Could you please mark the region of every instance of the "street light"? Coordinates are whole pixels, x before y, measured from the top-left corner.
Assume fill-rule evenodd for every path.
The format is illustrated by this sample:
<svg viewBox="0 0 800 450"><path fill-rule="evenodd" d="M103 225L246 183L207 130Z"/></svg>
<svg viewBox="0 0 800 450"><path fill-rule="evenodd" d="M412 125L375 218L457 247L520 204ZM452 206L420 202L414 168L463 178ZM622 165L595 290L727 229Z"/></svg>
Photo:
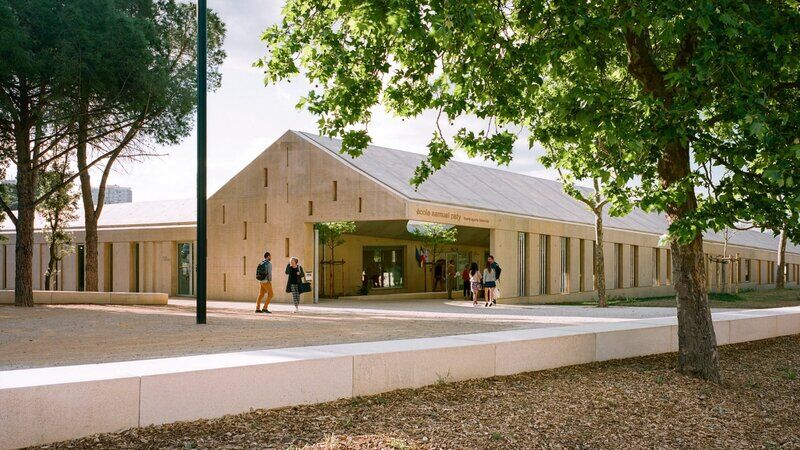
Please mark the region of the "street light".
<svg viewBox="0 0 800 450"><path fill-rule="evenodd" d="M206 300L207 266L206 262L207 248L206 199L206 154L207 106L206 102L207 82L207 0L198 0L197 21L197 195L197 223L196 228L197 240L196 265L197 269L196 284L196 324L206 324Z"/></svg>

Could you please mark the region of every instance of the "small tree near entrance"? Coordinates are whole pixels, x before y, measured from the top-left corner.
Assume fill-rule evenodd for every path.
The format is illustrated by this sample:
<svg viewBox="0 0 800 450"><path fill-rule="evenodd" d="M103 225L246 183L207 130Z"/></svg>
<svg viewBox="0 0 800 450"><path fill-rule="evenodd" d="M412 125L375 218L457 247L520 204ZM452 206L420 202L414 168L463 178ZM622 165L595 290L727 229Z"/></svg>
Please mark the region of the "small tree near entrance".
<svg viewBox="0 0 800 450"><path fill-rule="evenodd" d="M429 223L425 223L411 230L411 234L426 248L430 251L431 261L436 264L437 254L441 253L443 246L456 243L457 239L457 228L441 224ZM427 264L430 262L426 260L423 266L425 285L425 289L427 292Z"/></svg>
<svg viewBox="0 0 800 450"><path fill-rule="evenodd" d="M64 162L57 162L52 165L51 169L43 172L39 179L41 191L46 192L55 189L52 194L41 202L36 209L42 216L45 222L44 236L49 248L49 260L45 278L45 290L57 289L58 263L71 252L72 234L65 229L69 222L76 220L79 194L74 189L74 182L64 182L70 176L68 161L65 157Z"/></svg>
<svg viewBox="0 0 800 450"><path fill-rule="evenodd" d="M335 294L335 282L334 269L335 257L334 259L335 248L345 243L343 235L355 232L356 228L355 222L349 221L343 222L327 222L315 224L315 228L318 230L320 243L330 250L330 259L328 262L331 268L329 276L330 289L329 294L332 298ZM323 254L323 262L325 262L324 253Z"/></svg>

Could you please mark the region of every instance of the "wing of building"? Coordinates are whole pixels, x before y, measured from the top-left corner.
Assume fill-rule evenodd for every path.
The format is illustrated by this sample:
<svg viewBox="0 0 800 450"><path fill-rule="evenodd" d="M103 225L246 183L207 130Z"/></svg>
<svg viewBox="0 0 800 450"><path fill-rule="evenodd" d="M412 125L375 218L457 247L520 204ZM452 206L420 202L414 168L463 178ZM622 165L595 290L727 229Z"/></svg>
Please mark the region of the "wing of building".
<svg viewBox="0 0 800 450"><path fill-rule="evenodd" d="M315 279L316 296L382 295L425 297L454 285L461 291L461 270L471 261L483 266L491 253L503 269L500 282L503 297L522 302L545 302L589 299L593 294L593 215L581 204L564 193L558 182L462 162L451 162L416 190L408 183L424 155L371 145L361 157L354 159L339 153L341 141L290 130L209 197L209 299L251 300L259 293L255 270L265 251L271 252L277 294L285 290L284 266L293 255ZM100 220L100 283L104 290L159 292L190 296L194 294L195 203L193 199L106 205ZM672 295L671 252L658 243L667 226L664 216L637 210L624 217L605 217L606 279L610 295L631 296ZM727 250L719 233L705 235L708 283L712 290L735 285L741 290L768 287L774 283L777 240L772 234L746 230L729 236ZM78 290L82 288L82 218L71 224L77 246L60 264L59 289ZM409 231L409 223L437 222L457 228L458 242L434 248L424 248ZM332 250L315 239L314 223L353 220L357 229ZM14 234L7 220L2 231L9 239L3 246L3 288L13 288ZM34 260L35 288L42 287L49 254L41 232L36 234L37 250ZM800 247L790 243L787 250L789 284L797 284L800 277ZM716 257L723 254L741 259L723 264Z"/></svg>

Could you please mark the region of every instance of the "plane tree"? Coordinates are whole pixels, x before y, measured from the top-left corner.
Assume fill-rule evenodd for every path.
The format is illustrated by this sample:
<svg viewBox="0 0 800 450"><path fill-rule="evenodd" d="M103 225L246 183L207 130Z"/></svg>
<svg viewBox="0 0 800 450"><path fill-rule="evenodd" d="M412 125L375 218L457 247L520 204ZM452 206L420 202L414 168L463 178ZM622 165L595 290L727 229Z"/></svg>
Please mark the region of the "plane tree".
<svg viewBox="0 0 800 450"><path fill-rule="evenodd" d="M719 159L719 165L731 174L727 182L720 184L712 194L718 197L724 197L724 201L736 203L736 207L723 210L721 214L731 216L735 210L741 220L746 221L746 228L758 228L772 233L778 237L775 283L777 289L785 288L786 278L786 247L789 239L796 243L800 241L800 90L785 90L779 95L765 98L763 103L762 120L754 123L752 117L745 117L740 121L721 126L719 132L727 136L727 150ZM745 159L739 156L744 152L749 153ZM800 72L799 64L795 73Z"/></svg>
<svg viewBox="0 0 800 450"><path fill-rule="evenodd" d="M421 163L411 182L418 184L449 160L457 148L502 164L510 160L517 130L524 127L536 137L548 127L539 120L545 103L540 96L544 83L559 82L546 106L556 108L564 120L593 120L593 102L612 105L623 127L607 127L602 136L619 143L623 163L637 175L637 206L664 213L668 219L678 317L678 370L715 382L722 382L706 287L702 232L721 224L701 212L727 206L697 194L704 181L697 172L697 161L715 161L726 148L714 127L752 117L753 124L761 122L759 106L764 97L800 87L800 82L785 69L797 65L800 12L791 2L688 1L564 1L473 2L350 0L323 3L310 0L287 0L281 21L262 33L268 52L256 65L264 69L268 83L303 74L312 86L299 103L317 116L321 133L342 138L344 152L358 156L370 141L367 129L374 106L380 104L401 117L417 116L430 109L444 122L465 116L483 121L482 128L460 127L451 139L436 127L426 160ZM588 85L569 84L573 78L588 80ZM754 157L748 153L736 151L743 159ZM591 78L583 75L586 71L599 74Z"/></svg>

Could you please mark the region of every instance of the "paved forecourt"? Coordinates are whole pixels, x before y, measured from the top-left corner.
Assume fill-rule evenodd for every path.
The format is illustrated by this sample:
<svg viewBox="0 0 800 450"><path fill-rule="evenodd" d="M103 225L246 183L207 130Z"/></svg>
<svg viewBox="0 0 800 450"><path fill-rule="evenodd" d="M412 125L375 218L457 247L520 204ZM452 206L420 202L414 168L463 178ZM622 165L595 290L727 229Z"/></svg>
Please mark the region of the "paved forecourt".
<svg viewBox="0 0 800 450"><path fill-rule="evenodd" d="M0 447L9 448L40 444L133 427L212 417L248 411L253 408L270 408L321 402L437 383L512 374L592 362L677 351L677 321L672 316L603 323L588 323L554 328L524 329L441 337L290 348L85 365L16 370L0 372ZM718 343L722 345L800 333L800 307L713 313ZM273 380L265 387L254 380Z"/></svg>

